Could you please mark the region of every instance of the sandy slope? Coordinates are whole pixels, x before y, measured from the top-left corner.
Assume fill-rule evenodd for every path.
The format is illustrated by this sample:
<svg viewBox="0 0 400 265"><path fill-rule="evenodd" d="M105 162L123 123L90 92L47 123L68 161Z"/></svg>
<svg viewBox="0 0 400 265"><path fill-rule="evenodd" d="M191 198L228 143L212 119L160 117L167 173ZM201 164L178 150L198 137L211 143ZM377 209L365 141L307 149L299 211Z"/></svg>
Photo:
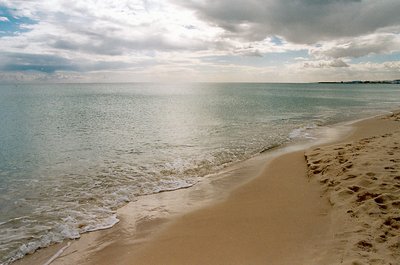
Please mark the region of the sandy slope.
<svg viewBox="0 0 400 265"><path fill-rule="evenodd" d="M331 240L332 251L325 258L324 264L370 264L400 264L400 130L388 130L389 132L356 140L318 148L305 152L308 166L308 174L311 179L317 178L322 185L332 207L332 230L333 236ZM399 122L400 115L396 114L386 119Z"/></svg>

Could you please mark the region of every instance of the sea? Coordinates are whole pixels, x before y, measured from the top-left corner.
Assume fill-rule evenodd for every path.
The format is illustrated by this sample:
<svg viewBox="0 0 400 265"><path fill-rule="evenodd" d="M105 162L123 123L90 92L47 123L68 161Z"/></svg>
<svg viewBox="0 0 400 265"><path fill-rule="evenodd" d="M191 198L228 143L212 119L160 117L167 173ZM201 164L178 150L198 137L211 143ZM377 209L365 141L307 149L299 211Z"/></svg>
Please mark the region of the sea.
<svg viewBox="0 0 400 265"><path fill-rule="evenodd" d="M234 164L256 156L271 148L300 141L315 141L314 131L322 127L384 113L400 108L400 85L388 84L316 84L234 83L183 83L177 84L141 83L95 84L0 84L0 264L8 264L36 250L67 239L78 239L82 233L110 227L118 222L117 209L127 203L146 195L189 187Z"/></svg>

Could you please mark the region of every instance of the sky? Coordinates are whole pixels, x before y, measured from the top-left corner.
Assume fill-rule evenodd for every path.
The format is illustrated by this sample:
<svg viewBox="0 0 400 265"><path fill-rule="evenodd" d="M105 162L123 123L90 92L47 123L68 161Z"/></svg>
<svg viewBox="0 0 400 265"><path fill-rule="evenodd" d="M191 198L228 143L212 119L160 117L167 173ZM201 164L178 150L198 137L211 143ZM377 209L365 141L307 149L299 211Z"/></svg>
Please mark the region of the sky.
<svg viewBox="0 0 400 265"><path fill-rule="evenodd" d="M383 80L400 79L400 0L192 0L81 0L77 1L59 0L0 0L0 82L302 82L360 80Z"/></svg>

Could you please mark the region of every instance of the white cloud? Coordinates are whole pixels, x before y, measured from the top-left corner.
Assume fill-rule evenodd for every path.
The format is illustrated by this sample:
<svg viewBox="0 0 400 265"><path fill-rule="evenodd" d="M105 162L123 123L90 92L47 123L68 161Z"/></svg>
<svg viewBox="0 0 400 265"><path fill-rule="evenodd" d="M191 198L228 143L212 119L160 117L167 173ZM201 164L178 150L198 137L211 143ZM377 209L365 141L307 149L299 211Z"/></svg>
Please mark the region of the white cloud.
<svg viewBox="0 0 400 265"><path fill-rule="evenodd" d="M318 58L357 58L365 56L372 54L387 54L400 51L400 35L392 33L376 33L354 38L348 38L340 40L330 42L326 42L320 47L311 49L310 52L312 55Z"/></svg>
<svg viewBox="0 0 400 265"><path fill-rule="evenodd" d="M191 11L183 10L168 3L153 1L96 1L92 0L80 1L71 1L60 0L56 1L29 1L20 6L19 1L6 1L8 7L13 8L16 16L27 16L40 22L30 27L31 31L25 35L29 42L41 42L41 49L48 49L52 47L57 49L90 51L101 54L120 54L130 50L164 50L179 49L190 50L205 49L205 45L211 45L218 37L220 29L210 27L193 16Z"/></svg>
<svg viewBox="0 0 400 265"><path fill-rule="evenodd" d="M15 17L28 17L38 23L23 26L30 31L24 33L0 38L0 42L3 52L7 52L8 60L14 54L52 55L56 57L62 57L69 61L73 61L77 65L82 65L81 69L86 69L87 64L95 64L100 61L104 66L103 61L119 62L123 65L128 65L152 58L157 63L158 59L154 57L159 53L172 53L176 51L180 52L180 57L190 56L198 51L218 49L229 46L229 42L225 42L218 37L222 30L218 28L211 27L194 17L192 11L184 10L167 2L161 2L152 0L144 1L96 1L92 0L76 1L56 0L58 1L1 1L0 4L6 5ZM0 60L5 58L0 53ZM26 61L21 64L30 65Z"/></svg>
<svg viewBox="0 0 400 265"><path fill-rule="evenodd" d="M4 17L0 16L0 21L5 22L9 22L9 19L6 17Z"/></svg>

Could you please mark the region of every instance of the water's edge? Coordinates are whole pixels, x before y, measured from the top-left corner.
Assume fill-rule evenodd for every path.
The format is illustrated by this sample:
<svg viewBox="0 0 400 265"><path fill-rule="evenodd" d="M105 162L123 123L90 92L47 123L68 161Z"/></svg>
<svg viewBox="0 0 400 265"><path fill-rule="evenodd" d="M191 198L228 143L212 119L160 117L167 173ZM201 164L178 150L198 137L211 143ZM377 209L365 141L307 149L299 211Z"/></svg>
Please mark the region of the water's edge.
<svg viewBox="0 0 400 265"><path fill-rule="evenodd" d="M353 124L365 120L387 115L387 114L379 114L363 118L319 127L313 131L313 138L295 142L290 142L262 151L258 154L246 160L233 163L219 172L205 176L202 180L192 185L172 190L163 190L156 193L139 196L138 200L126 203L117 210L115 217L117 221L108 227L89 231L83 233L81 238L76 240L66 240L62 243L58 243L50 246L51 252L46 254L47 258L44 264L48 265L61 256L68 255L78 249L83 245L88 245L87 239L92 242L103 235L102 230L106 229L107 234L111 233L115 224L119 223L119 225L128 226L135 231L138 236L137 240L142 240L143 232L147 237L149 233L149 227L143 223L153 223L154 220L164 220L163 222L151 226L151 230L158 230L166 223L165 220L171 220L178 216L226 198L233 189L257 177L260 171L267 166L270 161L279 156L288 153L296 151L304 150L313 146L324 144L338 140L346 135L350 134L353 129ZM19 264L30 264L26 256L15 263ZM41 255L41 250L29 256ZM93 234L88 238L85 236L89 234ZM387 111L389 115L393 111ZM142 227L146 227L145 232Z"/></svg>
<svg viewBox="0 0 400 265"><path fill-rule="evenodd" d="M4 126L0 126L0 207L2 213L0 217L0 263L8 264L13 260L55 243L78 238L89 232L116 226L121 218L116 209L149 194L164 194L149 197L161 197L173 190L196 190L198 199L213 197L207 192L198 191L200 183L219 178L219 174L246 163L247 159L264 154L291 144L316 140L312 133L338 122L368 116L398 106L400 99L400 86L376 86L301 84L143 84L42 85L28 84L16 87L0 85L0 119ZM225 182L229 183L234 177L229 176ZM225 194L225 186L219 191Z"/></svg>

